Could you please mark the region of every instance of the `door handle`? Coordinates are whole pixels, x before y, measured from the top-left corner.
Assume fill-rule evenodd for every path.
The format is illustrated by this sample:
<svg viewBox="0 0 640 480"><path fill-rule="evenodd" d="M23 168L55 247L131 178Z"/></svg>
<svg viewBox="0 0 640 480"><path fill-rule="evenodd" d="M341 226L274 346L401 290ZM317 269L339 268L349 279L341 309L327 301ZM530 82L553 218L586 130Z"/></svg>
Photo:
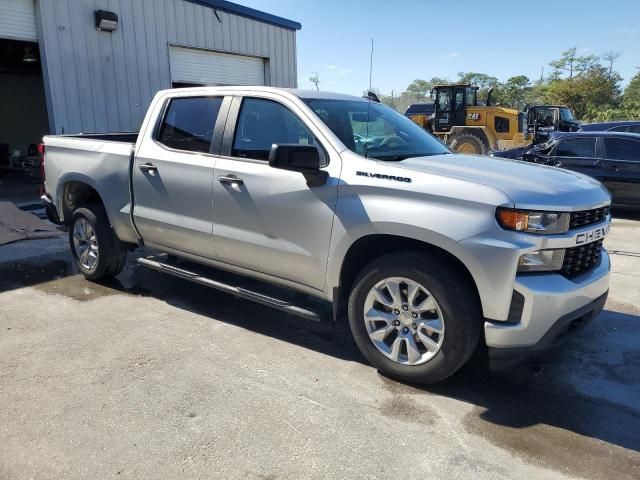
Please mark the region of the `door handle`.
<svg viewBox="0 0 640 480"><path fill-rule="evenodd" d="M138 166L140 167L138 167L141 171L146 172L157 171L157 167L154 165L150 163L147 163L143 164Z"/></svg>
<svg viewBox="0 0 640 480"><path fill-rule="evenodd" d="M243 180L235 175L232 174L228 175L218 176L218 180L220 183L227 184L235 184L239 185L243 184Z"/></svg>
<svg viewBox="0 0 640 480"><path fill-rule="evenodd" d="M619 167L616 165L605 165L604 168L608 170L617 171L619 170Z"/></svg>

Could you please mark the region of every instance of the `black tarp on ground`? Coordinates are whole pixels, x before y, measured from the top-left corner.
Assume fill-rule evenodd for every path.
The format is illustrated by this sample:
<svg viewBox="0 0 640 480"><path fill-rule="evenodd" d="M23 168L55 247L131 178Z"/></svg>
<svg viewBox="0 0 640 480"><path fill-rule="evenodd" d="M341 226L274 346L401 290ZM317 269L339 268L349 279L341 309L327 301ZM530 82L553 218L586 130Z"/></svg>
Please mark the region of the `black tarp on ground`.
<svg viewBox="0 0 640 480"><path fill-rule="evenodd" d="M16 207L13 203L6 201L0 201L0 245L20 240L31 239L48 238L60 235L61 233L54 225L46 221L40 219L36 216L30 213L25 212Z"/></svg>

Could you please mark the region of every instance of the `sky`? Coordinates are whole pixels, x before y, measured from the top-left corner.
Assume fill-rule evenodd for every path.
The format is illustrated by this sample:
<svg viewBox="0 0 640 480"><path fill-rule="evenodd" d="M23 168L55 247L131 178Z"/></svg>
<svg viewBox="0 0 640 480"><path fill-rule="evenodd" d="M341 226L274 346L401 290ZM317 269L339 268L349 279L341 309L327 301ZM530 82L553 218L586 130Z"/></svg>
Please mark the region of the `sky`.
<svg viewBox="0 0 640 480"><path fill-rule="evenodd" d="M622 52L614 68L622 75L625 85L640 69L640 0L554 0L523 1L482 0L433 1L427 0L234 0L243 5L300 22L303 28L297 32L298 88L311 88L310 74L318 72L321 90L360 95L368 88L371 38L374 40L373 77L372 86L385 94L400 93L415 79L429 79L436 76L455 80L459 71L472 71L490 74L503 81L514 75L523 74L534 80L540 77L542 67L547 74L551 68L547 64L567 49L576 46L580 55L593 54L599 55L607 51Z"/></svg>

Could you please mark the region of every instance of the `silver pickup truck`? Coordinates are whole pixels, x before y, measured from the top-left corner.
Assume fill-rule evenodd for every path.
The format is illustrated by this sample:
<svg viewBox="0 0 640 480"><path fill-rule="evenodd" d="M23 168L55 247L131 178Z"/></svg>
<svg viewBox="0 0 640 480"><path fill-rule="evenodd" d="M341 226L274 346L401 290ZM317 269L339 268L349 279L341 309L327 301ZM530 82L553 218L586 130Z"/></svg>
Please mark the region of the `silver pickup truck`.
<svg viewBox="0 0 640 480"><path fill-rule="evenodd" d="M506 369L517 360L561 342L600 313L608 294L610 262L602 241L610 226L610 195L599 182L577 173L504 159L452 154L443 144L400 114L370 98L263 87L206 87L160 91L154 98L138 134L45 136L45 204L52 220L68 227L71 250L83 275L93 281L118 274L124 267L127 252L143 245L158 254L139 258L139 264L307 318L319 319L326 310L337 320L347 317L356 344L371 363L386 374L409 382L434 383L451 375L467 362L478 346L486 344L493 367ZM234 282L220 280L220 270L233 271Z"/></svg>

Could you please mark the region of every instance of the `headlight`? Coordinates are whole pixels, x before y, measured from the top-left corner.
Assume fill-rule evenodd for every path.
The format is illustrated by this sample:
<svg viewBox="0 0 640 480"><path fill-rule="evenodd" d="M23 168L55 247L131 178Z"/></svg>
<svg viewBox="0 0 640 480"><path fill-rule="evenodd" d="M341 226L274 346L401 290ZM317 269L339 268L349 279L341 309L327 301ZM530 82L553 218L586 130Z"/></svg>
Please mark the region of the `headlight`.
<svg viewBox="0 0 640 480"><path fill-rule="evenodd" d="M518 272L529 272L552 271L556 271L562 268L565 253L565 249L547 249L525 254L520 257L518 264Z"/></svg>
<svg viewBox="0 0 640 480"><path fill-rule="evenodd" d="M551 234L565 233L569 230L570 214L566 212L552 212L536 211L518 210L500 207L496 212L496 217L500 225L507 230L523 231L528 233Z"/></svg>

